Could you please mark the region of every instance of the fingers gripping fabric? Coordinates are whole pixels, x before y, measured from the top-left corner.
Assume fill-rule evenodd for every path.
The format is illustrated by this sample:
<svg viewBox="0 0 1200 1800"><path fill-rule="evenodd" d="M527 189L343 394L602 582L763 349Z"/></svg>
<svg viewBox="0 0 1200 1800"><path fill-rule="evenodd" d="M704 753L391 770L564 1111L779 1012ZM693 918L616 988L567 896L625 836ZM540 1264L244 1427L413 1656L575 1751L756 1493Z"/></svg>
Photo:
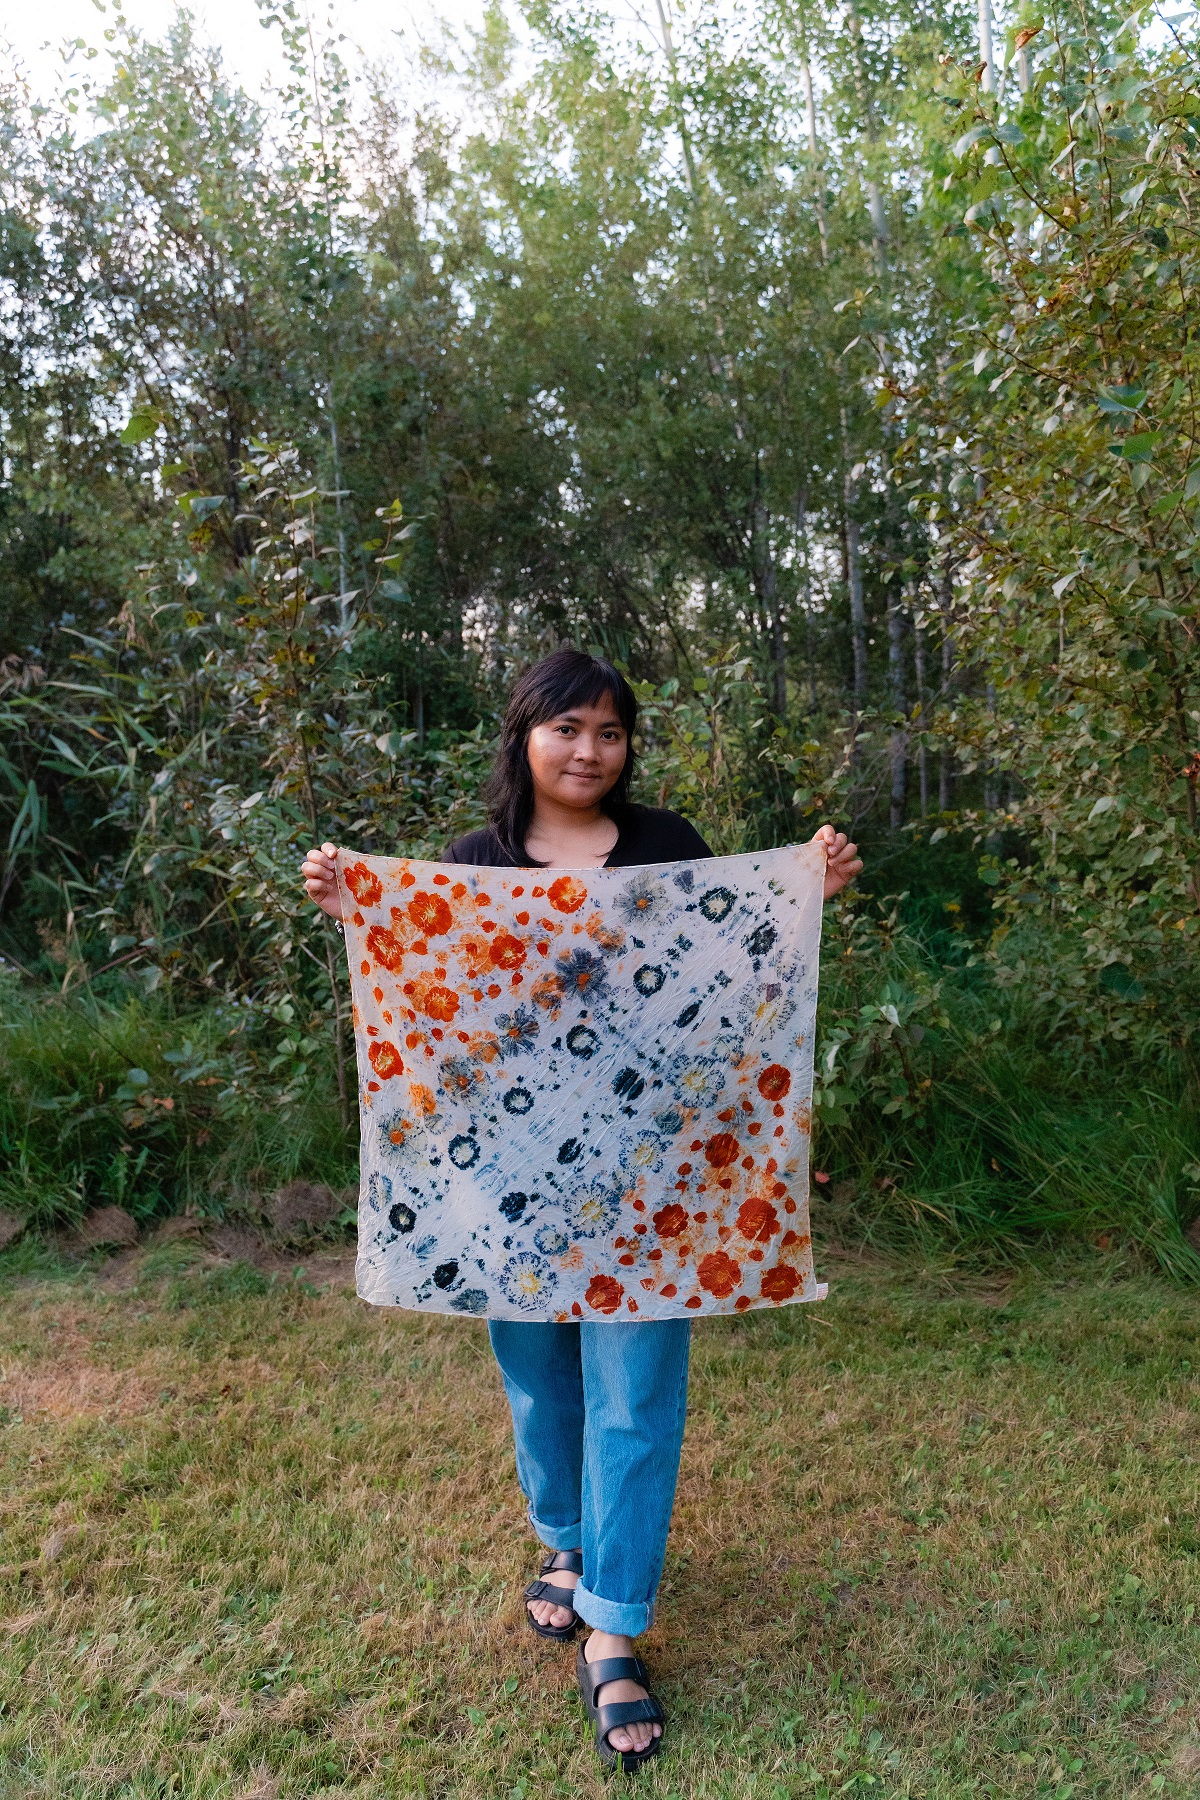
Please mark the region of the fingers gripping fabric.
<svg viewBox="0 0 1200 1800"><path fill-rule="evenodd" d="M810 1112L824 849L814 845L691 863L591 871L474 869L368 856L338 859L353 994L362 1130L358 1292L371 1303L495 1318L551 1321L695 1317L817 1299L807 1209Z"/></svg>

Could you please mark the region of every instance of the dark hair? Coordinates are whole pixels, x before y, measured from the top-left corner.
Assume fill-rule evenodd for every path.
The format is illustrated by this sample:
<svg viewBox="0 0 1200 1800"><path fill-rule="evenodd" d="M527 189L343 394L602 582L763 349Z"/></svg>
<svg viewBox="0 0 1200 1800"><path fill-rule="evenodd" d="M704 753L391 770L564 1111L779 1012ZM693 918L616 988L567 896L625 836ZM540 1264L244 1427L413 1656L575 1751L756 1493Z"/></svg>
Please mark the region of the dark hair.
<svg viewBox="0 0 1200 1800"><path fill-rule="evenodd" d="M628 737L624 769L599 804L614 818L627 803L635 762L633 735L638 713L637 700L628 682L609 661L574 649L561 649L527 669L517 680L504 715L500 749L485 791L490 817L504 853L520 864L528 861L524 840L533 814L534 790L527 752L528 735L537 726L579 706L610 698Z"/></svg>

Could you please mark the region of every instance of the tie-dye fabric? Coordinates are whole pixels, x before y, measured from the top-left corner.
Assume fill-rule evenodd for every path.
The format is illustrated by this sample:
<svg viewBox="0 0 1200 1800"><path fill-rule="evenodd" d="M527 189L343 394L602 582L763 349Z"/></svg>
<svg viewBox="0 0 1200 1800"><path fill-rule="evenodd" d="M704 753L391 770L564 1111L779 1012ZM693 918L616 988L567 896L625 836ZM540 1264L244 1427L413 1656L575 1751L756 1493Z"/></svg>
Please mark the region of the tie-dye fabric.
<svg viewBox="0 0 1200 1800"><path fill-rule="evenodd" d="M808 1151L824 849L814 845L722 859L608 870L488 869L344 855L339 860L360 1077L362 1134L358 1293L374 1304L529 1321L660 1319L732 1312L817 1298L808 1223Z"/></svg>

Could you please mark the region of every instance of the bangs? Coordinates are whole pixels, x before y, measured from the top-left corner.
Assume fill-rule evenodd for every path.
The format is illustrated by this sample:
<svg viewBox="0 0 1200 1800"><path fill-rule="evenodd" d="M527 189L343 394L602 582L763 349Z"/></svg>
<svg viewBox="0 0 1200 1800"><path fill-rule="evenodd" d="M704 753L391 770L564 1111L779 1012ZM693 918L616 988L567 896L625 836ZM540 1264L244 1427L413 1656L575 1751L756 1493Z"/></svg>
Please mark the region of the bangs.
<svg viewBox="0 0 1200 1800"><path fill-rule="evenodd" d="M629 693L628 685L615 668L596 659L580 657L578 666L546 672L547 678L544 685L537 683L535 689L538 717L529 719L529 727L545 723L550 719L583 706L595 705L603 699L610 700L618 716L629 730L625 715L629 710L626 697Z"/></svg>

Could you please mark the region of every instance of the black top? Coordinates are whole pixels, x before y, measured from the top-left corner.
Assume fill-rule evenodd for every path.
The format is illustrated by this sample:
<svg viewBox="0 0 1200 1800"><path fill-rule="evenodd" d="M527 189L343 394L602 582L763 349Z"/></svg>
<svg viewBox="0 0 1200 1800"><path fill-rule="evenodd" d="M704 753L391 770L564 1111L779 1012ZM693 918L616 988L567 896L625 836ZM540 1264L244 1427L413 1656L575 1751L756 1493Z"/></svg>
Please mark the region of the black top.
<svg viewBox="0 0 1200 1800"><path fill-rule="evenodd" d="M601 867L610 868L662 863L710 857L714 854L691 823L673 811L636 805L623 807L617 818L619 833L616 843ZM503 852L495 826L490 825L461 837L445 852L441 860L446 863L491 867L540 866L533 864L519 864Z"/></svg>

